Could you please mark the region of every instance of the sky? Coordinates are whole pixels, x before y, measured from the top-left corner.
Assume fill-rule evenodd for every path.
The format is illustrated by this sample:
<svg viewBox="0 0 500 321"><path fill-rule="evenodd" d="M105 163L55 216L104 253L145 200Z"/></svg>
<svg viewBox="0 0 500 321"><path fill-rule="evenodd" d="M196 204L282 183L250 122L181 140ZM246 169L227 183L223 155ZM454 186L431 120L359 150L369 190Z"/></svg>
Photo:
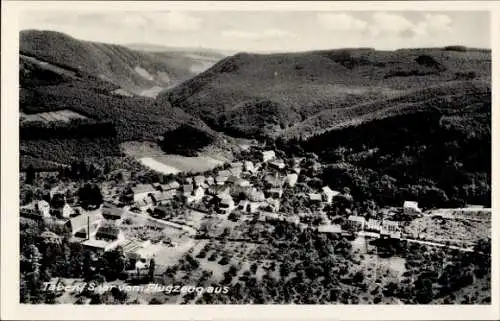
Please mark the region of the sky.
<svg viewBox="0 0 500 321"><path fill-rule="evenodd" d="M448 45L463 45L471 47L490 48L490 17L487 11L385 11L176 11L146 11L102 12L48 11L23 11L19 18L20 29L56 30L79 39L118 44L143 43L173 47L210 48L230 52L277 52L302 51L351 47L369 47L381 50L392 50L400 48L429 47L436 47Z"/></svg>

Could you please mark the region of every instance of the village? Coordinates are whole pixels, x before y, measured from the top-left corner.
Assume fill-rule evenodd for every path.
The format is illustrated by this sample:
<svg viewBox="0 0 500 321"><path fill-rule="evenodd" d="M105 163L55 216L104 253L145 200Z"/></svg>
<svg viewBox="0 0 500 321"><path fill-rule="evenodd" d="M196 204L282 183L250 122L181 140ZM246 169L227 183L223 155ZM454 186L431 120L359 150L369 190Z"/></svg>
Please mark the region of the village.
<svg viewBox="0 0 500 321"><path fill-rule="evenodd" d="M263 223L284 222L303 230L309 229L320 234L334 235L353 241L360 238L373 239L403 240L435 246L448 246L464 251L470 251L474 242L453 244L421 235L422 230L408 229L409 222L398 219L402 214L414 221L437 214L420 209L416 200L407 200L398 208L382 209L368 217L346 205L353 201L348 188L324 186L306 192L300 188L305 159L295 158L289 160L281 159L274 150L263 150L253 154L252 160L246 159L232 162L208 172L177 175L166 183L138 184L129 189L120 192L103 189L103 201L101 205L82 206L76 202L69 204L64 190L53 188L50 192L50 200L37 200L21 207L21 217L43 221L45 230L39 237L46 243L60 243L63 237L69 237L69 242L76 243L98 256L121 247L127 260L125 268L129 281L140 279L149 274L152 260L157 273L161 274L194 249L202 247L200 240L227 238L236 232L242 222L258 222ZM490 210L480 208L477 220L489 220ZM305 208L290 208L290 198L299 198ZM246 236L239 236L241 240L252 241ZM440 217L447 216L440 212Z"/></svg>

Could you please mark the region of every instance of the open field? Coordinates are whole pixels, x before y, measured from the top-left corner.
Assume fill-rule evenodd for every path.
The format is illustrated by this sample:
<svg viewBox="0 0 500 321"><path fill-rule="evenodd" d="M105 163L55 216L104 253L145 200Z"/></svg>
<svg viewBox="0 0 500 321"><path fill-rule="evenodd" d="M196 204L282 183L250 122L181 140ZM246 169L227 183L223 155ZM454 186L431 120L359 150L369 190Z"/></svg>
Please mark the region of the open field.
<svg viewBox="0 0 500 321"><path fill-rule="evenodd" d="M120 146L123 152L128 155L136 158L146 166L156 171L166 174L176 174L180 172L192 172L190 173L203 172L212 169L224 163L223 158L219 159L219 157L206 155L206 156L189 157L180 155L169 154L165 154L155 142L145 142L129 141L121 144Z"/></svg>
<svg viewBox="0 0 500 321"><path fill-rule="evenodd" d="M475 244L478 240L492 237L491 236L491 221L470 220L461 218L453 219L425 216L424 217L415 219L404 229L404 233L410 237L442 243L458 244L458 246L467 245L469 246Z"/></svg>
<svg viewBox="0 0 500 321"><path fill-rule="evenodd" d="M87 117L83 115L69 109L65 109L56 111L49 112L45 112L30 114L21 113L21 122L31 122L38 121L43 122L62 121L67 122L73 119L86 119Z"/></svg>
<svg viewBox="0 0 500 321"><path fill-rule="evenodd" d="M177 174L181 171L178 169L161 162L153 158L149 157L144 157L139 159L142 164L158 172L160 172L164 174Z"/></svg>

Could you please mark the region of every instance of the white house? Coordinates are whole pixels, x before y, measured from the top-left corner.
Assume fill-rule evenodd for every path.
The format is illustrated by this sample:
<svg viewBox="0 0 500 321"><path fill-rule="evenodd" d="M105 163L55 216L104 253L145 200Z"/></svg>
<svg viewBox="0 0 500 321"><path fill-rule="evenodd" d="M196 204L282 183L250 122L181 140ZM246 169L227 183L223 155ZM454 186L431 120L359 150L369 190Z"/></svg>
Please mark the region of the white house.
<svg viewBox="0 0 500 321"><path fill-rule="evenodd" d="M260 206L261 206L261 202L254 202L247 200L243 200L239 202L238 209L243 212L249 213L253 213L257 212Z"/></svg>
<svg viewBox="0 0 500 321"><path fill-rule="evenodd" d="M276 199L268 198L266 201L268 206L271 210L273 212L279 212L280 206L280 201Z"/></svg>
<svg viewBox="0 0 500 321"><path fill-rule="evenodd" d="M296 185L298 178L298 174L294 173L290 174L289 173L286 177L286 182L290 187L294 187Z"/></svg>
<svg viewBox="0 0 500 321"><path fill-rule="evenodd" d="M334 234L338 234L342 233L342 229L340 225L334 224L326 224L318 226L318 232L321 233Z"/></svg>
<svg viewBox="0 0 500 321"><path fill-rule="evenodd" d="M421 213L421 209L418 207L418 203L414 201L405 201L403 205L403 212L406 214L410 214L410 215L414 214L418 214Z"/></svg>
<svg viewBox="0 0 500 321"><path fill-rule="evenodd" d="M246 172L255 173L256 171L256 169L252 161L245 161L244 164L244 169Z"/></svg>
<svg viewBox="0 0 500 321"><path fill-rule="evenodd" d="M310 202L316 203L320 203L322 201L322 197L321 194L315 193L310 193L308 194Z"/></svg>
<svg viewBox="0 0 500 321"><path fill-rule="evenodd" d="M263 151L262 154L262 160L263 162L267 162L276 158L276 155L274 151L270 150L271 151Z"/></svg>
<svg viewBox="0 0 500 321"><path fill-rule="evenodd" d="M332 190L329 186L326 186L322 188L322 192L323 198L328 204L331 204L334 197L340 194L340 192Z"/></svg>
<svg viewBox="0 0 500 321"><path fill-rule="evenodd" d="M364 217L360 216L350 215L348 218L347 223L348 225L356 230L363 230L365 226L366 221Z"/></svg>

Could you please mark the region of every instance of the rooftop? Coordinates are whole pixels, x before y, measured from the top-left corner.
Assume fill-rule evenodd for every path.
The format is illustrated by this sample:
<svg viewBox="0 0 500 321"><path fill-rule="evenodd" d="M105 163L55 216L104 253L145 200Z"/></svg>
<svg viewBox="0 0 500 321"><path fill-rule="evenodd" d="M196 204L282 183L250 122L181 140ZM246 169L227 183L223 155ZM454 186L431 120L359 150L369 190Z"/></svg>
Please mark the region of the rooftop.
<svg viewBox="0 0 500 321"><path fill-rule="evenodd" d="M326 225L322 225L318 226L318 232L323 233L341 233L342 231L342 229L340 225L332 224L324 224Z"/></svg>
<svg viewBox="0 0 500 321"><path fill-rule="evenodd" d="M362 216L350 215L348 218L348 220L352 221L361 222L365 222L365 218Z"/></svg>
<svg viewBox="0 0 500 321"><path fill-rule="evenodd" d="M132 188L133 193L136 194L149 193L155 191L155 189L152 185L148 184L139 184L133 187Z"/></svg>

